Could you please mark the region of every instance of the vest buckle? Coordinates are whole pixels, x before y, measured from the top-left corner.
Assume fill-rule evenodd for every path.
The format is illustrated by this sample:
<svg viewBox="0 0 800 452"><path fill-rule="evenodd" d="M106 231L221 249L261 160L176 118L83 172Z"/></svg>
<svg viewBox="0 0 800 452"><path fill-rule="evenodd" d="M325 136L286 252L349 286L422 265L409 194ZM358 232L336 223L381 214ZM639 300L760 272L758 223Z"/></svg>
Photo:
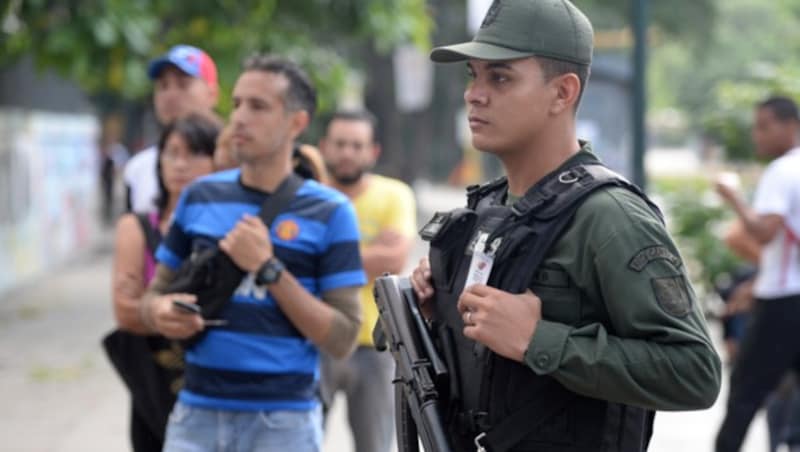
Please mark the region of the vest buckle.
<svg viewBox="0 0 800 452"><path fill-rule="evenodd" d="M487 451L486 447L480 442L488 435L484 432L479 433L474 439L474 443L476 447L476 452L487 452Z"/></svg>
<svg viewBox="0 0 800 452"><path fill-rule="evenodd" d="M568 170L561 173L558 178L559 182L566 185L575 183L580 179L580 175L575 172L576 171Z"/></svg>

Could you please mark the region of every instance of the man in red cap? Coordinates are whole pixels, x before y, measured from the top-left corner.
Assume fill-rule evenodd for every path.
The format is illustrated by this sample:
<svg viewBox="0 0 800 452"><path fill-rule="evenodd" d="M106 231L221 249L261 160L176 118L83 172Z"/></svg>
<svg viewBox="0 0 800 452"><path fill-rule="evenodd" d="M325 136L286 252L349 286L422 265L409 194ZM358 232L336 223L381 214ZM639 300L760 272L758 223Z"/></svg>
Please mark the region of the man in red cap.
<svg viewBox="0 0 800 452"><path fill-rule="evenodd" d="M164 126L190 113L212 113L218 99L218 86L216 65L206 52L198 48L187 45L176 45L163 55L151 61L148 70L148 75L154 82L153 103L156 117L160 125ZM126 187L128 209L135 212L147 212L154 209L158 186L156 173L157 151L156 146L150 146L140 152L128 162L124 172L124 180Z"/></svg>

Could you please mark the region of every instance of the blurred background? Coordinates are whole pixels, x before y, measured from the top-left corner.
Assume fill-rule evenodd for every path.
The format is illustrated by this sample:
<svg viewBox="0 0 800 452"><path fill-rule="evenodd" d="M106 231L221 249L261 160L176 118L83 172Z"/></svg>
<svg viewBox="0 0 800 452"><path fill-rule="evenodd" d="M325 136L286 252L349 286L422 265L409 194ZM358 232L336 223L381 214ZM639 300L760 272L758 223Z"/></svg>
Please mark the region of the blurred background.
<svg viewBox="0 0 800 452"><path fill-rule="evenodd" d="M320 91L320 117L342 107L365 106L377 115L383 152L376 171L414 184L422 221L434 211L454 207L463 200L461 187L499 175L499 163L471 148L462 97L467 74L463 65L432 65L426 55L432 46L471 38L491 0L203 0L1 0L0 5L0 398L6 406L0 416L0 438L15 438L0 450L125 450L125 392L103 358L98 339L112 327L110 289L111 226L124 207L121 173L128 158L155 141L159 131L151 110L151 83L146 74L147 61L180 42L204 48L215 60L220 73L221 97L218 111L224 118L231 109L230 94L243 58L256 51L275 52L297 60L311 73ZM749 132L754 103L776 92L800 101L800 0L572 0L594 21L597 45L591 79L579 113L579 131L606 163L642 185L662 205L712 321L721 304L717 290L740 264L720 239L733 214L722 206L711 185L716 173L736 171L745 192L752 189L763 163L754 160ZM660 415L652 451L708 451L723 410L720 402L708 412ZM761 419L751 429L747 451L768 450ZM324 121L317 120L303 139L316 144ZM329 450L348 450L348 439L335 433Z"/></svg>

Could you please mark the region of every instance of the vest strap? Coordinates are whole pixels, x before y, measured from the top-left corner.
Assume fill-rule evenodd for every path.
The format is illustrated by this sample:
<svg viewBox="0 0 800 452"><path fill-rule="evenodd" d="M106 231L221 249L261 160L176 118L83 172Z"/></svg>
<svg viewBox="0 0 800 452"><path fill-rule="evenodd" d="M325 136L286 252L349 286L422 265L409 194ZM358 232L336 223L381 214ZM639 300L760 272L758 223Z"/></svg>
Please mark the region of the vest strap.
<svg viewBox="0 0 800 452"><path fill-rule="evenodd" d="M474 439L478 452L482 450L490 452L506 452L518 444L528 435L548 419L559 411L565 408L570 400L562 397L557 397L550 391L538 397L536 403L525 404L493 427L488 430L479 433Z"/></svg>

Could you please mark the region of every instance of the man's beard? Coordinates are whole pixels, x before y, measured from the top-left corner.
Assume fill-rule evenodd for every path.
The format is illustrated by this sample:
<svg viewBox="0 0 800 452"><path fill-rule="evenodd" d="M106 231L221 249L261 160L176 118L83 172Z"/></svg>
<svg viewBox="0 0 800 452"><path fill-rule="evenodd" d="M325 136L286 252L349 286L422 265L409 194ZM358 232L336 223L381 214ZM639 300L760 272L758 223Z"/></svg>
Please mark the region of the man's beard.
<svg viewBox="0 0 800 452"><path fill-rule="evenodd" d="M366 171L366 168L359 168L352 173L348 174L343 174L339 172L335 168L328 164L328 170L329 174L334 180L338 185L345 186L351 186L359 182L363 176Z"/></svg>

